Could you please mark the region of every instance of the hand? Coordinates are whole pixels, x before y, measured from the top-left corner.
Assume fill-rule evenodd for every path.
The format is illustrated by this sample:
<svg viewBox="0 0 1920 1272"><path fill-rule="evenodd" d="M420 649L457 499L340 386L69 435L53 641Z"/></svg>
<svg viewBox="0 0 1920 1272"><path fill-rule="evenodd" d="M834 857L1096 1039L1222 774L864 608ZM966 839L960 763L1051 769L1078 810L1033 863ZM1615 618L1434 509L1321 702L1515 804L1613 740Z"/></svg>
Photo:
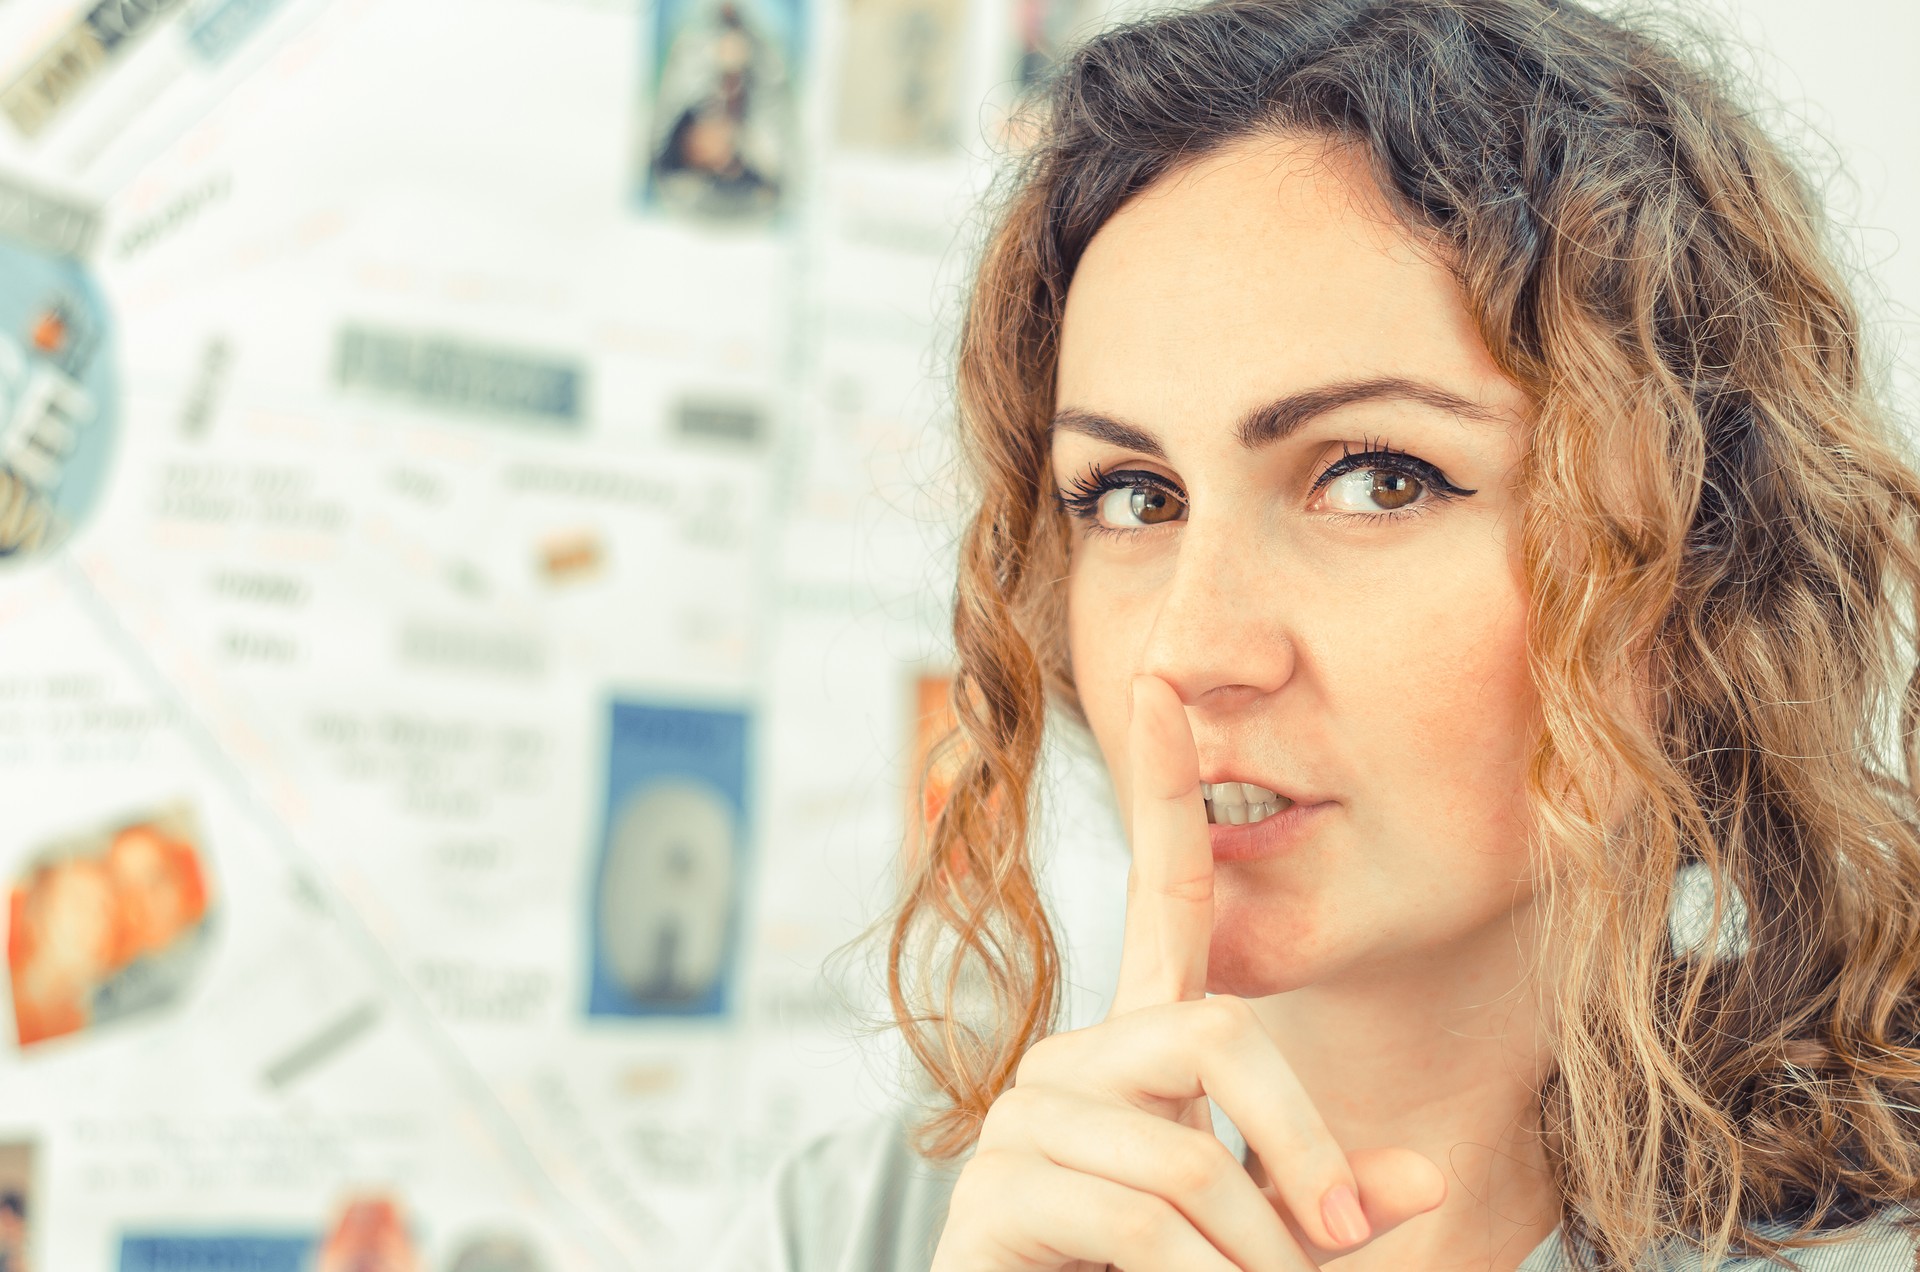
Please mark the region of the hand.
<svg viewBox="0 0 1920 1272"><path fill-rule="evenodd" d="M1045 1038L1024 1055L1012 1086L988 1109L974 1153L956 1181L932 1272L1093 1272L1110 1263L1134 1272L1302 1272L1353 1250L1445 1199L1445 1178L1428 1158L1403 1148L1343 1152L1246 999L1204 995L1212 921L1213 866L1194 744L1182 705L1166 682L1145 676L1135 678L1129 736L1133 844L1119 983L1113 1007L1102 1023ZM1275 1182L1262 1188L1213 1134L1206 1101L1210 1095L1241 1130ZM1342 1188L1359 1202L1344 1213L1331 1196Z"/></svg>

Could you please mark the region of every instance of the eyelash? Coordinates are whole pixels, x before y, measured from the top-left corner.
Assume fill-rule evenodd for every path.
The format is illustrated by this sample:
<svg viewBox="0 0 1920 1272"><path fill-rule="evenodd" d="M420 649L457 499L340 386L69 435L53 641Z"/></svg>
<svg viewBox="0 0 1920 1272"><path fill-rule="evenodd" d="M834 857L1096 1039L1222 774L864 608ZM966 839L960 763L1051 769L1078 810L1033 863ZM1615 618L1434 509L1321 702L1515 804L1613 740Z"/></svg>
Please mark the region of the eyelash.
<svg viewBox="0 0 1920 1272"><path fill-rule="evenodd" d="M1349 524L1402 520L1423 514L1434 505L1478 493L1453 484L1431 464L1408 453L1394 450L1385 440L1363 439L1360 450L1347 449L1318 475L1307 493L1311 496L1337 478L1357 470L1377 468L1413 477L1426 484L1429 496L1407 509L1369 513L1345 512L1328 514L1335 520ZM1104 495L1114 489L1145 488L1158 490L1184 502L1185 496L1175 483L1157 473L1141 470L1105 470L1092 463L1085 472L1072 480L1067 491L1055 494L1062 511L1082 522L1088 534L1121 535L1139 533L1138 529L1105 526L1099 522L1098 505Z"/></svg>

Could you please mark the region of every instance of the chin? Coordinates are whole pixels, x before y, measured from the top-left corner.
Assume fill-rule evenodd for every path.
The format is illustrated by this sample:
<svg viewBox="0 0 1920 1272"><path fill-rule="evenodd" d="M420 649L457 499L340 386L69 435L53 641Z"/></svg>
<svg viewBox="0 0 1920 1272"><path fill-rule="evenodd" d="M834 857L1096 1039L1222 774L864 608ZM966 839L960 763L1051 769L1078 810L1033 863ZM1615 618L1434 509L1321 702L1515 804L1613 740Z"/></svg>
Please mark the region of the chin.
<svg viewBox="0 0 1920 1272"><path fill-rule="evenodd" d="M1302 972L1287 974L1286 970L1258 966L1224 965L1217 964L1210 968L1206 988L1210 994L1235 996L1251 1000L1292 991L1313 983L1318 977Z"/></svg>
<svg viewBox="0 0 1920 1272"><path fill-rule="evenodd" d="M1481 906L1446 916L1450 921L1438 924L1432 914L1405 912L1394 915L1346 912L1311 892L1235 886L1230 882L1216 889L1214 923L1209 949L1207 991L1253 998L1285 993L1313 985L1378 977L1425 976L1463 959L1485 959L1493 949L1511 950L1532 898L1489 895Z"/></svg>
<svg viewBox="0 0 1920 1272"><path fill-rule="evenodd" d="M1209 952L1207 991L1253 998L1292 991L1323 979L1337 960L1300 905L1270 895L1257 899L1216 891L1216 910Z"/></svg>

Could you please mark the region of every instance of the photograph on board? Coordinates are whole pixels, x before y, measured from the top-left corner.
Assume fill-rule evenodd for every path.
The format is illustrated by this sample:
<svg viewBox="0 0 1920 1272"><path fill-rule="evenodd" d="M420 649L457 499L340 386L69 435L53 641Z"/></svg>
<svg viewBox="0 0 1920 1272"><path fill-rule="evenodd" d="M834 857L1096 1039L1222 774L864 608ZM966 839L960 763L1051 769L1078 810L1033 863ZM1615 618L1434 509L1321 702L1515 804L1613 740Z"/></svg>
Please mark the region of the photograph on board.
<svg viewBox="0 0 1920 1272"><path fill-rule="evenodd" d="M32 1272L37 1266L33 1258L33 1237L39 1209L34 1186L36 1144L26 1141L0 1141L0 1272Z"/></svg>
<svg viewBox="0 0 1920 1272"><path fill-rule="evenodd" d="M165 1007L181 997L201 967L208 940L211 893L196 819L188 805L177 804L47 845L34 855L11 889L8 957L17 1040L24 1047Z"/></svg>
<svg viewBox="0 0 1920 1272"><path fill-rule="evenodd" d="M727 983L733 959L746 820L747 716L735 711L616 701L611 704L605 812L593 884L589 1016L718 1015L727 1011Z"/></svg>
<svg viewBox="0 0 1920 1272"><path fill-rule="evenodd" d="M784 212L792 179L801 16L797 0L663 0L655 6L654 73L641 127L645 142L639 195L645 208L708 223L770 224Z"/></svg>
<svg viewBox="0 0 1920 1272"><path fill-rule="evenodd" d="M965 52L966 8L961 0L847 0L839 82L837 137L843 147L898 152L944 152L957 143L961 100L960 87Z"/></svg>
<svg viewBox="0 0 1920 1272"><path fill-rule="evenodd" d="M115 374L109 347L106 308L89 272L67 252L84 248L92 222L83 214L0 177L0 199L10 214L0 218L0 558L36 558L58 547L91 510L105 478L115 424Z"/></svg>

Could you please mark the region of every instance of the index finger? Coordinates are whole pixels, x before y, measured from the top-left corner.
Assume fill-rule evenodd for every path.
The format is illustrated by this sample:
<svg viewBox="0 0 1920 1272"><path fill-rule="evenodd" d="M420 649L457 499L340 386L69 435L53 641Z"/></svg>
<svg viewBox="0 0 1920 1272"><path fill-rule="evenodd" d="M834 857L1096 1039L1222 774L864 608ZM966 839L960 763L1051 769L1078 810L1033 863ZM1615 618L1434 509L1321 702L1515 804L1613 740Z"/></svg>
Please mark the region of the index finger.
<svg viewBox="0 0 1920 1272"><path fill-rule="evenodd" d="M1199 778L1197 753L1182 703L1170 685L1153 675L1133 677L1129 743L1131 854L1119 980L1110 1016L1151 1005L1204 997L1213 917L1213 861Z"/></svg>

